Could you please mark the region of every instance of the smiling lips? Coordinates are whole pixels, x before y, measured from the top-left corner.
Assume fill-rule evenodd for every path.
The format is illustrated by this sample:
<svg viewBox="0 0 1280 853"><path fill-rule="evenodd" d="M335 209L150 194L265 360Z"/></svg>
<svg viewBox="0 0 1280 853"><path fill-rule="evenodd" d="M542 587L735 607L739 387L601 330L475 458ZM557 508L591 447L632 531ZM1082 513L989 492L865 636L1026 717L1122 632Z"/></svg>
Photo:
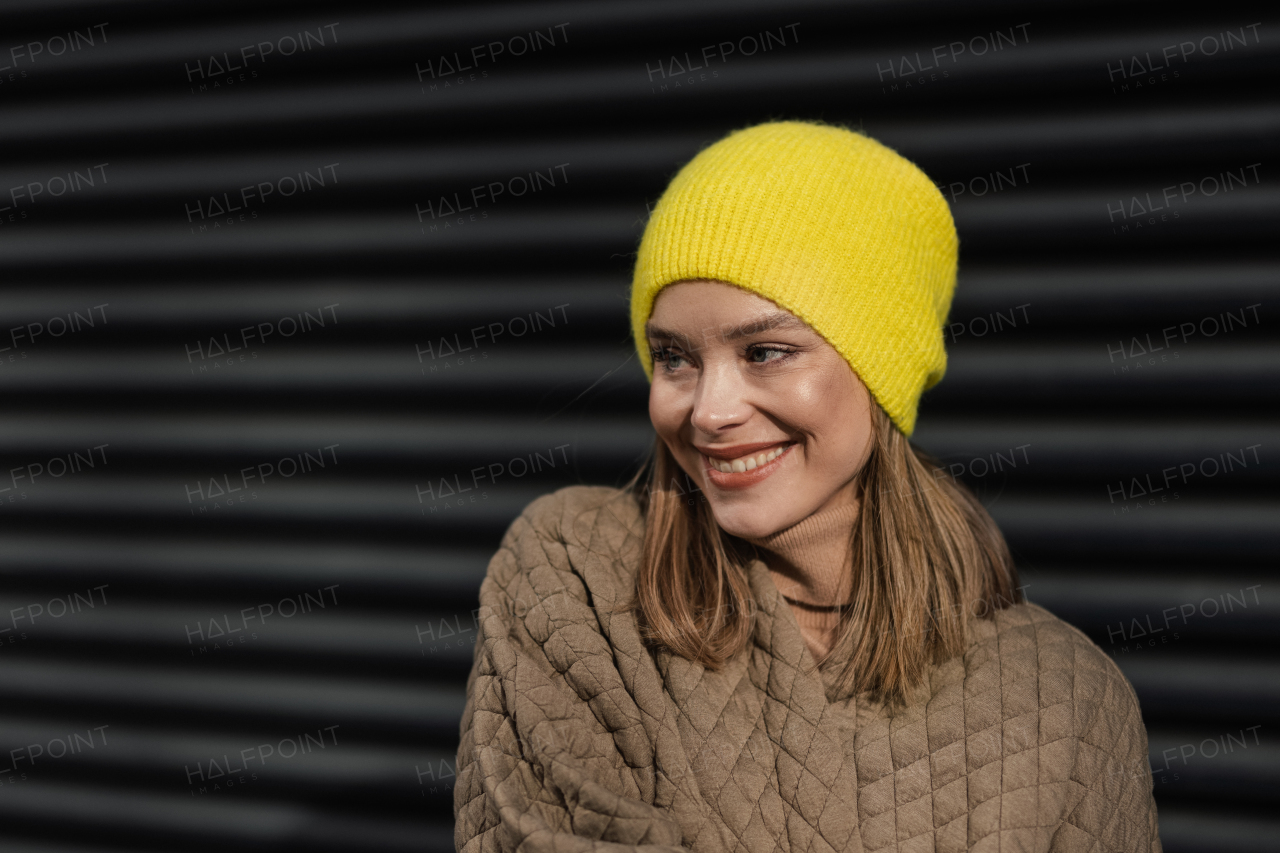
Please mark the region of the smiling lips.
<svg viewBox="0 0 1280 853"><path fill-rule="evenodd" d="M750 486L768 476L778 467L772 463L787 452L795 442L777 442L752 445L740 445L734 448L719 449L713 448L699 448L704 459L710 479L717 485L728 488Z"/></svg>
<svg viewBox="0 0 1280 853"><path fill-rule="evenodd" d="M769 451L753 455L746 455L727 460L708 457L709 464L717 470L726 473L741 473L763 466L785 452L786 446L778 446Z"/></svg>

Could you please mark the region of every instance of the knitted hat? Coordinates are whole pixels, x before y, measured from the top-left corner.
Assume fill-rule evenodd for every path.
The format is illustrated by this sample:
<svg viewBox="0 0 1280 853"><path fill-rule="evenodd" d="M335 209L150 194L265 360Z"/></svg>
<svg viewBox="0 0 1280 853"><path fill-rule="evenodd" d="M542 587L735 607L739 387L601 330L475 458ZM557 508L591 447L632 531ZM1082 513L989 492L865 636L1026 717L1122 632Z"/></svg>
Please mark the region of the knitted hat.
<svg viewBox="0 0 1280 853"><path fill-rule="evenodd" d="M700 152L674 177L651 215L639 247L631 294L632 330L646 376L652 381L653 366L644 328L660 288L682 280L713 279L739 286L766 298L805 321L846 359L880 405L907 436L913 432L920 394L941 380L947 363L942 336L955 285L958 241L950 211L942 194L918 167L875 140L843 128L815 122L769 122L737 131Z"/></svg>

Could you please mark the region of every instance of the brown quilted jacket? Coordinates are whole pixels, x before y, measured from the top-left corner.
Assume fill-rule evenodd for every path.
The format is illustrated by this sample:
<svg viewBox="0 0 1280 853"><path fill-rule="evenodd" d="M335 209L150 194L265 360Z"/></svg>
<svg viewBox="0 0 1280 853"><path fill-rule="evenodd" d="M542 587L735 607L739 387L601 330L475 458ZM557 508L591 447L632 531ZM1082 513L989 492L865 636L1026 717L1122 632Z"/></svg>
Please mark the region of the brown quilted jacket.
<svg viewBox="0 0 1280 853"><path fill-rule="evenodd" d="M718 672L644 645L632 614L613 611L631 597L644 521L633 498L615 488L569 487L535 500L510 527L481 587L480 628L461 731L455 792L456 847L465 853L604 851L1030 851L1159 852L1146 734L1132 688L1111 660L1078 631L1035 605L1019 604L977 624L965 654L935 667L906 708L891 716L863 696L831 703L792 613L760 561L750 564L750 582L759 608L751 644Z"/></svg>

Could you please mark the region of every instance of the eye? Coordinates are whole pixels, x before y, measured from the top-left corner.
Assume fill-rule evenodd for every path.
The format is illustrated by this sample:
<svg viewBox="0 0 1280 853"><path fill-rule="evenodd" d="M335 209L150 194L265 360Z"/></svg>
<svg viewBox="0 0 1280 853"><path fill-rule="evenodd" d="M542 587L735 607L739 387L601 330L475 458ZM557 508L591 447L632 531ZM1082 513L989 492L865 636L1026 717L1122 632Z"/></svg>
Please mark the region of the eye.
<svg viewBox="0 0 1280 853"><path fill-rule="evenodd" d="M654 363L663 365L664 371L669 372L673 372L683 366L686 360L682 354L675 350L669 347L660 347L651 350L651 357Z"/></svg>
<svg viewBox="0 0 1280 853"><path fill-rule="evenodd" d="M794 355L794 351L773 346L754 346L749 349L747 354L750 361L758 364L762 363L783 361Z"/></svg>

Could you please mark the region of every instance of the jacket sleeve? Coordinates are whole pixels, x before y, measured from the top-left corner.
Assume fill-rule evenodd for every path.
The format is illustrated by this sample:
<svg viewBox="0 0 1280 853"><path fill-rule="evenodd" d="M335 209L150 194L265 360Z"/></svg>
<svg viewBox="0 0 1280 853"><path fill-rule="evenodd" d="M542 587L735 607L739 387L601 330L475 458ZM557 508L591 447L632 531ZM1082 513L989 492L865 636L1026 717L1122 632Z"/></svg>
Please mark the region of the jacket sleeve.
<svg viewBox="0 0 1280 853"><path fill-rule="evenodd" d="M1084 795L1068 817L1050 850L1096 849L1105 851L1138 851L1145 853L1162 853L1146 733L1135 692L1117 666L1102 651L1090 647L1095 666L1089 667L1096 703L1088 723L1080 735L1071 779L1085 788Z"/></svg>
<svg viewBox="0 0 1280 853"><path fill-rule="evenodd" d="M478 634L461 730L454 798L456 849L462 853L604 851L682 852L680 828L671 816L645 801L615 743L616 732L599 719L591 701L609 697L619 680L585 588L571 569L568 548L555 523L559 496L551 494L534 502L512 525L491 562L481 590Z"/></svg>

